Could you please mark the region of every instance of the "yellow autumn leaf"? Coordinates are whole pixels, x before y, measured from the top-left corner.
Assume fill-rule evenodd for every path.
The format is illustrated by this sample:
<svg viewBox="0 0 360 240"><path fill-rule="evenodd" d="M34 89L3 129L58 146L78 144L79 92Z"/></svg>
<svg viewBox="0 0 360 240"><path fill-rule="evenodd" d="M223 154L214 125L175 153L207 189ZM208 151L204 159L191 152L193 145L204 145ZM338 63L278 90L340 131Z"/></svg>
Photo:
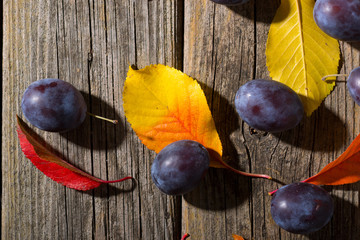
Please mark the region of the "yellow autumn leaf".
<svg viewBox="0 0 360 240"><path fill-rule="evenodd" d="M180 71L170 67L159 64L145 67L144 69L136 70L130 67L127 76L124 86L123 97L123 105L126 117L131 126L141 140L144 145L158 153L167 145L176 141L185 139L197 141L207 148L211 157L210 164L211 167L226 168L232 171L245 176L272 179L268 175L243 172L235 169L222 160L222 147L220 139L216 130L215 125L203 91L198 83L193 79Z"/></svg>
<svg viewBox="0 0 360 240"><path fill-rule="evenodd" d="M210 166L215 167L225 167L220 163L222 154L222 147L220 139L216 130L214 122L204 94L199 84L193 79L180 71L170 67L159 64L148 66L140 70L135 70L130 67L127 76L124 87L123 96L123 105L125 114L133 129L144 144L150 149L158 153L162 149L169 144L176 141L185 139L197 141L207 148L214 157L214 153L218 161L211 160Z"/></svg>
<svg viewBox="0 0 360 240"><path fill-rule="evenodd" d="M339 44L337 40L332 38L319 29L313 18L313 9L315 2L314 0L282 0L279 8L270 27L267 43L266 52L266 60L268 69L273 80L279 81L291 87L294 91L298 93L302 100L306 114L310 116L313 111L317 109L326 96L332 91L335 83L332 81L325 82L320 79L326 75L337 73L340 56Z"/></svg>

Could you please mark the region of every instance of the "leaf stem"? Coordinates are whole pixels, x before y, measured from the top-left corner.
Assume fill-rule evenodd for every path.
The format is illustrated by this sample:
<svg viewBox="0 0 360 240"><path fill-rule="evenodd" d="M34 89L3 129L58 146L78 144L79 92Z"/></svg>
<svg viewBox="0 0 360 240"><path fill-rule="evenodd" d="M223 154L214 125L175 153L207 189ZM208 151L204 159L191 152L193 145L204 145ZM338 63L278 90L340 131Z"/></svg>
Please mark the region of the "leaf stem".
<svg viewBox="0 0 360 240"><path fill-rule="evenodd" d="M278 189L275 190L268 193L270 195L268 196L272 196L275 192L276 193Z"/></svg>
<svg viewBox="0 0 360 240"><path fill-rule="evenodd" d="M118 120L114 120L106 118L93 114L89 112L87 112L87 114L93 117L106 121L110 122L114 124L117 124L118 122Z"/></svg>
<svg viewBox="0 0 360 240"><path fill-rule="evenodd" d="M133 177L127 176L129 177L125 177L121 179L108 181L103 180L99 179L98 180L99 182L104 183L115 183L124 181L129 179L133 179Z"/></svg>
<svg viewBox="0 0 360 240"><path fill-rule="evenodd" d="M238 174L249 177L263 178L271 180L272 178L273 177L263 174L257 174L244 172L236 169L232 167L226 163L221 159L219 159L219 162L226 168Z"/></svg>
<svg viewBox="0 0 360 240"><path fill-rule="evenodd" d="M278 189L275 190L268 193L271 197L274 193L276 193ZM307 179L302 181L299 182L307 182L310 178Z"/></svg>
<svg viewBox="0 0 360 240"><path fill-rule="evenodd" d="M190 236L187 232L186 234L183 235L181 239L182 240L184 240Z"/></svg>
<svg viewBox="0 0 360 240"><path fill-rule="evenodd" d="M350 75L348 74L329 74L331 75L327 75L322 78L322 81L327 81L327 78L332 77L347 77ZM335 80L330 80L333 81Z"/></svg>

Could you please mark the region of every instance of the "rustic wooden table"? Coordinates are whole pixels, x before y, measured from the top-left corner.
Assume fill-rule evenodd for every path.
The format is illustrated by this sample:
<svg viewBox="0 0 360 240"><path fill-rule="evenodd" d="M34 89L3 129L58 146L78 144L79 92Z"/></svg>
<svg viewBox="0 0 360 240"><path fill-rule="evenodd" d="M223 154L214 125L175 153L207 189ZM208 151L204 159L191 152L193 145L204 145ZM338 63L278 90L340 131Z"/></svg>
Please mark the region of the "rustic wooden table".
<svg viewBox="0 0 360 240"><path fill-rule="evenodd" d="M295 129L278 134L269 134L252 130L236 115L233 102L235 93L239 86L254 78L269 78L266 63L265 51L268 30L280 1L252 0L243 6L229 7L214 4L208 0L53 0L47 1L3 0L2 5L2 159L1 238L6 239L178 239L186 232L191 235L190 239L232 239L231 234L238 234L247 239L360 239L359 184L325 188L334 196L335 212L330 223L322 230L309 236L295 235L279 229L271 218L268 192L286 183L302 180L314 174L341 154L360 131L360 108L351 100L344 83L339 83L316 112L304 119ZM197 79L203 88L224 146L224 155L230 164L238 169L272 175L277 181L245 178L223 169L211 169L198 188L182 197L170 197L160 193L151 180L150 167L155 154L142 145L126 120L122 105L122 89L129 65L133 64L140 68L157 63L170 65ZM102 186L92 191L82 192L67 188L51 180L34 167L21 151L16 133L16 114L22 115L20 105L22 93L31 82L43 78L61 78L74 84L84 95L91 112L121 120L117 126L88 117L80 129L64 134L36 132L68 160L80 168L102 179L116 179L129 175L137 180ZM341 72L348 72L359 65L359 46L341 42Z"/></svg>

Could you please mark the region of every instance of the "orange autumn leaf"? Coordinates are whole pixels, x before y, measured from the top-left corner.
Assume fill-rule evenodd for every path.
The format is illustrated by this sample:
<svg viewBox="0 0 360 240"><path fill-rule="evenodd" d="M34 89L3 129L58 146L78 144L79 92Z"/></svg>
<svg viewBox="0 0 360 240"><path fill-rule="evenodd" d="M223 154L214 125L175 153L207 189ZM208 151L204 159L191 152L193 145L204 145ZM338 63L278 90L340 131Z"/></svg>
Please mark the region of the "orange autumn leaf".
<svg viewBox="0 0 360 240"><path fill-rule="evenodd" d="M303 181L304 182L310 183L318 185L337 185L348 184L356 182L360 180L360 133L345 151L344 153L340 155L337 159L327 165L317 174Z"/></svg>
<svg viewBox="0 0 360 240"><path fill-rule="evenodd" d="M133 129L141 140L149 149L153 150L157 153L169 144L176 141L185 139L197 141L207 148L217 160L222 158L222 145L204 94L199 84L193 79L180 71L170 67L159 64L148 66L140 70L135 70L130 67L127 76L124 87L123 96L123 103L125 114ZM213 159L210 164L211 167L224 167L218 162Z"/></svg>
<svg viewBox="0 0 360 240"><path fill-rule="evenodd" d="M238 235L234 234L231 236L235 239L233 240L244 240L244 238Z"/></svg>

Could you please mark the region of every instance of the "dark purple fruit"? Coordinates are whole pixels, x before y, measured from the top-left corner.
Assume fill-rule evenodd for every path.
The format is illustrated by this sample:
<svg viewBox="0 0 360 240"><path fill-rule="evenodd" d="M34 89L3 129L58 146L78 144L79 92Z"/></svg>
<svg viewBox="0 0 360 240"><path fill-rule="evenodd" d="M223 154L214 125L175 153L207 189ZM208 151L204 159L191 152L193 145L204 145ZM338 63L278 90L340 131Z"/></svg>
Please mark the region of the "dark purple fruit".
<svg viewBox="0 0 360 240"><path fill-rule="evenodd" d="M314 19L319 28L332 37L340 40L349 41L360 41L360 0L317 0L314 7L313 13Z"/></svg>
<svg viewBox="0 0 360 240"><path fill-rule="evenodd" d="M59 79L41 79L30 84L29 86L25 91L22 98L21 105L22 111L26 119L32 124L38 128L46 131L57 132L63 132L79 127L86 117L87 107L83 97L79 91L71 84Z"/></svg>
<svg viewBox="0 0 360 240"><path fill-rule="evenodd" d="M154 161L151 168L151 174L154 184L164 193L170 195L182 195L194 189L200 182L205 173L209 169L210 159L209 154L204 146L197 142L189 140L179 140L168 145L159 152Z"/></svg>
<svg viewBox="0 0 360 240"><path fill-rule="evenodd" d="M360 67L357 67L351 71L347 80L347 87L350 94L350 95L356 103L358 105L360 105Z"/></svg>
<svg viewBox="0 0 360 240"><path fill-rule="evenodd" d="M300 234L308 234L319 230L325 226L331 219L334 210L333 201L329 193L319 186L307 183L299 182L300 183L295 183L284 186L275 192L271 201L271 214L274 221L282 228L289 232Z"/></svg>
<svg viewBox="0 0 360 240"><path fill-rule="evenodd" d="M248 82L240 87L236 94L235 101L235 107L240 117L250 126L256 129L269 132L278 132L287 130L293 128L302 120L304 113L304 109L301 101L298 95L289 87L282 83L271 80L257 79Z"/></svg>

